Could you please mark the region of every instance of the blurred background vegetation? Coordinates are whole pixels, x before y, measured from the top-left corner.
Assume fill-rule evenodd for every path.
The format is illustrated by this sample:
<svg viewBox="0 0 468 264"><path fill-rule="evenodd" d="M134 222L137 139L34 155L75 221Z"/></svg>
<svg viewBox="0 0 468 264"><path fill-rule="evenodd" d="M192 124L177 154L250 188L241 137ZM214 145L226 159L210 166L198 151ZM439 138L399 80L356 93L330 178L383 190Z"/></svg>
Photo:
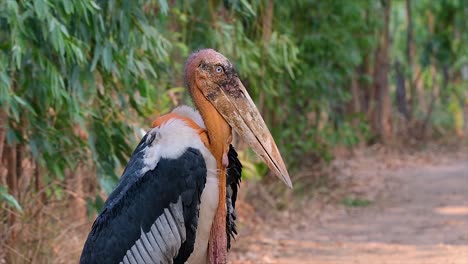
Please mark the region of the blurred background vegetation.
<svg viewBox="0 0 468 264"><path fill-rule="evenodd" d="M103 194L111 191L136 143L154 118L181 103L192 104L184 86L182 75L184 60L194 50L209 47L215 48L234 62L241 78L259 107L291 169L298 168L303 156L326 161L332 159L334 147L352 147L373 144L406 144L436 139L444 136L464 138L468 112L468 0L366 0L344 1L296 0L285 2L269 0L180 1L174 0L86 0L82 1L62 0L0 0L0 211L2 247L20 260L53 259L52 249L46 247L41 224L54 222L50 218L56 214L42 212L52 203L71 208L76 219L100 208ZM246 162L247 175L265 173L264 168ZM28 240L18 245L26 224L36 223L35 227L28 229ZM42 220L36 220L39 214L43 215Z"/></svg>

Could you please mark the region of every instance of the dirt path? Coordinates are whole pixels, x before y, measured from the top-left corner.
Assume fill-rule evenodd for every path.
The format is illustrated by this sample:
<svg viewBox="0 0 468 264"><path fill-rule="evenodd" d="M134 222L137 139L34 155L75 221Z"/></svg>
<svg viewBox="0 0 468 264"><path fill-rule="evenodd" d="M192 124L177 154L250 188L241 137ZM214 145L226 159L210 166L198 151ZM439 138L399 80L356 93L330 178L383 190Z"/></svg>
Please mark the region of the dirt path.
<svg viewBox="0 0 468 264"><path fill-rule="evenodd" d="M382 173L385 178L385 188L368 207L350 208L340 205L328 206L320 209L321 212L317 213L317 206L303 207L305 212L310 211L299 216L295 214L280 216L281 227L274 224L265 227L265 223L258 224L264 227L248 233L242 232L231 257L232 263L318 263L407 264L468 264L468 158L447 164L415 166L397 170L389 170ZM284 223L292 223L286 227Z"/></svg>

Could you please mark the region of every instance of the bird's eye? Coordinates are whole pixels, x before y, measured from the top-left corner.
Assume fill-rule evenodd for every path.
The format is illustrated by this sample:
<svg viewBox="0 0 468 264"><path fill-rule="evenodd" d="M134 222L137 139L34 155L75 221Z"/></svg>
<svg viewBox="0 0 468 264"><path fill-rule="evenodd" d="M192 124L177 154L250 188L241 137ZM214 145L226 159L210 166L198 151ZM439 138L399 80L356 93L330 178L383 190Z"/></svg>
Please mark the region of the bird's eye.
<svg viewBox="0 0 468 264"><path fill-rule="evenodd" d="M217 73L222 73L223 72L223 68L220 66L216 66L215 71Z"/></svg>

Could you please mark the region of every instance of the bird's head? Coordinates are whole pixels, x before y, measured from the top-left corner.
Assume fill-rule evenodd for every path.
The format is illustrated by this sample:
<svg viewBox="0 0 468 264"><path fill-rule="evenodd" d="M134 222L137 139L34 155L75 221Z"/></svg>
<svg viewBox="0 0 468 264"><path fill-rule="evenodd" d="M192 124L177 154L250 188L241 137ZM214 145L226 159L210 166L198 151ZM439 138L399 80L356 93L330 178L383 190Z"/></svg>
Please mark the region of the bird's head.
<svg viewBox="0 0 468 264"><path fill-rule="evenodd" d="M185 78L192 95L198 90L225 120L252 149L265 161L268 166L287 186L293 187L286 167L274 140L264 121L229 60L221 54L212 49L204 49L192 54L187 61L185 71Z"/></svg>

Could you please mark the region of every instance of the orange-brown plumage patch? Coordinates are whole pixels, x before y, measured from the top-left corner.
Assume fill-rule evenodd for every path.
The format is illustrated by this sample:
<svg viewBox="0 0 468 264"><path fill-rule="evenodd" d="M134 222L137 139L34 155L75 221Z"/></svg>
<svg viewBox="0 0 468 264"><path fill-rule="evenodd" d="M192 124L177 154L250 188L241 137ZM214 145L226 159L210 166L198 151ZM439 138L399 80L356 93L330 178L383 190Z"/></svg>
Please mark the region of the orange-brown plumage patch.
<svg viewBox="0 0 468 264"><path fill-rule="evenodd" d="M176 119L183 120L186 124L188 126L197 131L197 132L205 146L208 147L209 145L209 141L208 136L206 132L206 130L201 127L191 119L185 116L180 115L176 113L169 113L158 118L153 122L152 127L159 127L170 120L171 119Z"/></svg>

